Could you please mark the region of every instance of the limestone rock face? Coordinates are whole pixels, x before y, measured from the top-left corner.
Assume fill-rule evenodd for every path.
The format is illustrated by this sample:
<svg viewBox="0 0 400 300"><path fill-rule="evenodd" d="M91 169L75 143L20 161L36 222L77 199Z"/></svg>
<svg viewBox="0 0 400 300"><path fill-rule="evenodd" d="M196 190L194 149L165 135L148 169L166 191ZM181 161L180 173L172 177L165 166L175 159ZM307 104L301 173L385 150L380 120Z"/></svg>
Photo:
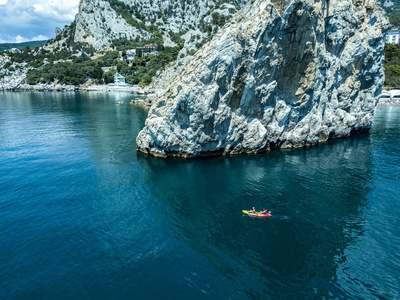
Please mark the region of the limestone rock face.
<svg viewBox="0 0 400 300"><path fill-rule="evenodd" d="M222 8L226 6L232 13L236 13L236 8L243 6L245 0L197 0L193 1L169 0L80 0L79 11L75 19L76 27L74 39L77 42L86 42L92 45L97 49L101 49L110 45L111 41L117 39L125 38L129 40L134 38L145 39L152 37L153 29L145 26L156 26L159 32L163 34L165 46L174 46L175 44L168 43L171 34L178 34L190 30L194 31L199 28L202 22L207 22L212 12L221 13ZM193 34L202 36L201 32ZM216 25L211 23L212 27Z"/></svg>
<svg viewBox="0 0 400 300"><path fill-rule="evenodd" d="M371 128L375 107L384 82L383 63L383 33L389 25L377 1L369 0L296 0L292 2L276 0L251 0L246 7L189 61L165 92L158 97L151 108L145 127L137 136L137 148L139 152L156 156L195 157L200 155L255 153L281 148L290 148L314 145L332 138L345 137L357 132L367 132Z"/></svg>
<svg viewBox="0 0 400 300"><path fill-rule="evenodd" d="M138 36L145 38L150 37L150 34L142 29L133 27L122 17L117 14L115 10L112 9L108 1L98 0L81 0L80 2L79 11L75 18L76 26L74 40L77 42L85 42L93 45L95 49L99 49L110 44L112 40L122 38L132 39Z"/></svg>

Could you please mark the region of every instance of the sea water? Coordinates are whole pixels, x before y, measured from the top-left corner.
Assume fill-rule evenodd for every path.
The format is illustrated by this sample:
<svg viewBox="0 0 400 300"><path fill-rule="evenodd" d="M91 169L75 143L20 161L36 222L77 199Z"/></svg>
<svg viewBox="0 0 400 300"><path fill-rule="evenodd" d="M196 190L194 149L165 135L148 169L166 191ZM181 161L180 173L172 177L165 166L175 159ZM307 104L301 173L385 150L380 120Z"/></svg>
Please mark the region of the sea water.
<svg viewBox="0 0 400 300"><path fill-rule="evenodd" d="M192 160L158 159L138 155L135 150L135 140L145 121L147 110L127 104L134 97L128 94L66 93L4 93L0 94L0 299L307 299L312 298L373 299L400 299L400 107L377 107L374 126L370 134L332 141L311 148L286 151L278 151L252 156L218 157ZM260 210L264 208L272 210L272 218L259 219L243 216L242 210L254 207Z"/></svg>

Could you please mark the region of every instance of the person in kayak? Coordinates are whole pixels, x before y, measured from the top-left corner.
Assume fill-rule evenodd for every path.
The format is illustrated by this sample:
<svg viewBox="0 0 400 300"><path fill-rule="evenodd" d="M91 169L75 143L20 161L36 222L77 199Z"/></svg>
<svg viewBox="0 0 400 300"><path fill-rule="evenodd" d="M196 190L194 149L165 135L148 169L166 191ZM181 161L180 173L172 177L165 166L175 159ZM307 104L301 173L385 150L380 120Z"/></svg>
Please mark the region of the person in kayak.
<svg viewBox="0 0 400 300"><path fill-rule="evenodd" d="M270 214L271 212L271 211L264 208L262 212L260 213L265 214Z"/></svg>
<svg viewBox="0 0 400 300"><path fill-rule="evenodd" d="M256 210L254 206L250 211L250 212L255 214L256 212Z"/></svg>

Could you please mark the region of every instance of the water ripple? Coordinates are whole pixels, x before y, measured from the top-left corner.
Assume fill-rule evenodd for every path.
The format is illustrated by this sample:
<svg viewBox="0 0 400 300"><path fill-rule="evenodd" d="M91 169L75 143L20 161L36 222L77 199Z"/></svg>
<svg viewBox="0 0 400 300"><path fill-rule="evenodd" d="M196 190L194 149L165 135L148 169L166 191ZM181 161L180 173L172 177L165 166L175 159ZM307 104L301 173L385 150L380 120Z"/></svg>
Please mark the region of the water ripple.
<svg viewBox="0 0 400 300"><path fill-rule="evenodd" d="M132 106L116 106L114 101L127 99L133 95L62 93L4 93L0 103L0 185L0 298L5 299L23 298L36 299L70 298L123 299L205 299L375 299L399 299L400 273L399 189L400 159L400 109L377 108L375 125L370 135L361 135L347 139L331 141L313 148L273 152L255 156L225 157L194 160L155 159L137 155L135 151L135 137L144 124L146 112ZM272 217L267 219L243 217L242 210L254 207L272 209Z"/></svg>

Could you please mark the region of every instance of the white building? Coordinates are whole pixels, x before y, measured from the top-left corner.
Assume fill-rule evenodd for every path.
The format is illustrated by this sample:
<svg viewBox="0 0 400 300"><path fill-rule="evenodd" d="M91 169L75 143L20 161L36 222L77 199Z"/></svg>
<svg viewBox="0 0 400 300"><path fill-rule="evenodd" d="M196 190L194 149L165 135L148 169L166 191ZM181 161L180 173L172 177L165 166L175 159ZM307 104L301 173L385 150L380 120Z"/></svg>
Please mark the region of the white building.
<svg viewBox="0 0 400 300"><path fill-rule="evenodd" d="M113 66L109 67L102 67L103 72L107 72L113 69L116 70L117 70L117 66Z"/></svg>
<svg viewBox="0 0 400 300"><path fill-rule="evenodd" d="M386 39L385 42L387 43L394 44L398 44L400 41L400 34L399 27L393 27L392 29L388 31L386 35Z"/></svg>
<svg viewBox="0 0 400 300"><path fill-rule="evenodd" d="M381 95L379 96L379 100L380 104L387 104L389 103L397 105L400 104L400 90L394 89L396 90L392 90L388 91L383 90Z"/></svg>
<svg viewBox="0 0 400 300"><path fill-rule="evenodd" d="M136 49L131 49L126 51L127 60L130 61L134 60L136 53Z"/></svg>
<svg viewBox="0 0 400 300"><path fill-rule="evenodd" d="M125 77L119 74L120 73L115 73L114 78L114 84L118 86L127 86L127 84L125 80Z"/></svg>

